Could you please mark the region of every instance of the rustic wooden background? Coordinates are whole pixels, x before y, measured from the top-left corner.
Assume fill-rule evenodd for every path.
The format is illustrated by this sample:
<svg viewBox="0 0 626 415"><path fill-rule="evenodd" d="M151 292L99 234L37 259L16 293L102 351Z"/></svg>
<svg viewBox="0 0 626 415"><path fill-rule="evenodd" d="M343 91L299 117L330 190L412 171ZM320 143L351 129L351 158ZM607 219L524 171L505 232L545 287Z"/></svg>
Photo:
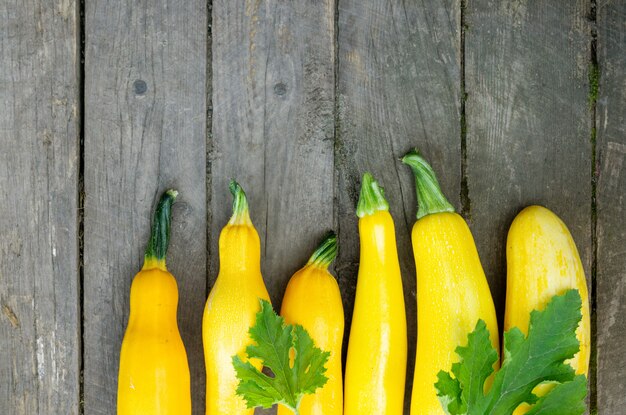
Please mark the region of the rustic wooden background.
<svg viewBox="0 0 626 415"><path fill-rule="evenodd" d="M412 357L416 338L415 276L409 236L416 208L412 176L397 158L417 145L437 169L445 192L470 223L501 319L504 305L506 232L516 212L534 202L551 208L568 223L581 254L592 291L594 343L590 383L590 409L606 415L622 414L626 401L626 0L426 0L422 1L304 0L119 0L1 0L0 5L0 406L1 414L114 414L119 349L128 314L129 283L141 264L152 207L163 188L179 188L168 264L180 284L179 323L192 365L194 414L204 413L204 379L201 338L201 317L205 298L218 272L217 237L230 212L227 178L236 177L248 192L253 220L262 236L264 276L274 303L278 308L288 277L301 266L324 233L331 228L338 232L341 250L334 268L342 290L349 328L358 264L357 222L354 212L361 173L370 170L385 188L396 224L405 291ZM407 368L410 392L413 358Z"/></svg>

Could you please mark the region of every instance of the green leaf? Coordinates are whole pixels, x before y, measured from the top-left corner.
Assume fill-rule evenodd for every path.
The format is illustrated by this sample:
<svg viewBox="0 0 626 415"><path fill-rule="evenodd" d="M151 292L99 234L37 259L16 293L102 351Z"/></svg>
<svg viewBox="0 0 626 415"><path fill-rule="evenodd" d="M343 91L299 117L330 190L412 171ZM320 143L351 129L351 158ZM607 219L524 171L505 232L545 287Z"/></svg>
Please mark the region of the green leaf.
<svg viewBox="0 0 626 415"><path fill-rule="evenodd" d="M525 415L576 415L584 413L586 408L585 399L587 392L587 378L583 375L576 375L573 381L558 384L546 395L538 399L537 403Z"/></svg>
<svg viewBox="0 0 626 415"><path fill-rule="evenodd" d="M492 347L487 328L484 320L479 320L474 331L468 335L468 343L466 347L458 346L455 351L459 355L460 361L452 365L452 372L455 378L451 378L449 374L440 371L438 375L439 381L436 385L437 389L445 388L438 395L444 407L451 415L467 413L467 403L475 401L483 396L483 389L485 381L494 371L493 366L498 359L498 354Z"/></svg>
<svg viewBox="0 0 626 415"><path fill-rule="evenodd" d="M461 398L462 391L460 383L457 379L451 377L448 372L440 371L438 374L438 381L435 385L437 391L438 391L437 395L445 412L449 415L461 415L467 413L467 408L464 404Z"/></svg>
<svg viewBox="0 0 626 415"><path fill-rule="evenodd" d="M585 411L586 382L584 376L575 376L574 370L566 361L572 358L579 350L579 345L575 332L581 318L581 299L577 290L569 290L562 295L553 297L543 311L534 310L531 315L527 338L516 327L504 334L504 355L502 367L496 374L492 386L486 395L483 391L485 382L492 372L497 355L489 340L489 333L485 324L479 320L475 330L468 335L468 344L464 347L458 347L456 351L460 358L459 362L452 365L452 376L442 371L438 374L439 380L435 385L444 410L451 415L509 415L522 403L535 404L528 414L579 415ZM558 382L557 386L540 399L531 392L539 384L547 381Z"/></svg>
<svg viewBox="0 0 626 415"><path fill-rule="evenodd" d="M285 324L284 319L276 314L268 301L261 300L261 310L257 313L255 325L248 331L253 342L245 349L249 359L258 359L272 371L273 377L265 374L248 362L244 362L239 356L233 356L232 360L239 382L236 392L245 399L248 408L262 407L267 409L278 402L296 411L303 395L314 393L316 389L323 387L328 380L325 375L326 370L325 366L330 354L316 347L312 339L302 326Z"/></svg>
<svg viewBox="0 0 626 415"><path fill-rule="evenodd" d="M479 399L483 396L484 383L494 370L493 365L498 361L498 356L497 351L493 349L486 324L483 320L479 320L474 331L468 335L468 346L464 347L460 346L456 348L456 352L459 356L461 361L452 365L452 371L457 379L463 379L462 399L464 403L473 402Z"/></svg>

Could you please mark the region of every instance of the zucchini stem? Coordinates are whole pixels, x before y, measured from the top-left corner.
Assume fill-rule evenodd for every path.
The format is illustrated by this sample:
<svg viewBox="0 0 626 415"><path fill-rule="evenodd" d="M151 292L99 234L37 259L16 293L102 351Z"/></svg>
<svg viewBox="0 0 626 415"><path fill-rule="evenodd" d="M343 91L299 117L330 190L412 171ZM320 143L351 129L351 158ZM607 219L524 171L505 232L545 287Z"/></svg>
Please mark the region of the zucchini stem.
<svg viewBox="0 0 626 415"><path fill-rule="evenodd" d="M249 208L245 192L239 184L234 180L230 180L229 187L230 191L233 196L233 200L232 215L228 223L230 225L246 225L251 223L249 212Z"/></svg>
<svg viewBox="0 0 626 415"><path fill-rule="evenodd" d="M419 153L416 149L406 154L400 161L410 166L415 176L417 197L418 203L417 220L430 214L455 211L454 207L447 200L441 189L433 169L427 161Z"/></svg>
<svg viewBox="0 0 626 415"><path fill-rule="evenodd" d="M171 208L178 194L176 190L171 189L164 192L157 205L152 222L151 235L146 248L144 259L144 269L155 267L165 269L165 259L169 245L171 222Z"/></svg>
<svg viewBox="0 0 626 415"><path fill-rule="evenodd" d="M362 181L360 194L356 213L359 218L373 214L379 211L389 211L389 205L384 196L384 189L380 186L369 172L366 172L363 177Z"/></svg>
<svg viewBox="0 0 626 415"><path fill-rule="evenodd" d="M336 234L331 230L326 236L321 244L319 245L310 258L307 263L307 265L313 265L325 269L327 269L332 262L337 256L337 238Z"/></svg>

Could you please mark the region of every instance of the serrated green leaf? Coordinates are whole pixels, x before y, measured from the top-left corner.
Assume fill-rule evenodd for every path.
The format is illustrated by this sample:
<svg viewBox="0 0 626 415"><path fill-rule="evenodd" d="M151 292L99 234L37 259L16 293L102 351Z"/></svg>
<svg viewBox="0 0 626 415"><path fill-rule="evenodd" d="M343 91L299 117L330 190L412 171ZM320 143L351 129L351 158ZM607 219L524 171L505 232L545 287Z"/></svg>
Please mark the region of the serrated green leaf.
<svg viewBox="0 0 626 415"><path fill-rule="evenodd" d="M294 410L298 407L302 396L313 393L327 382L325 365L330 354L316 347L312 339L303 327L284 324L284 319L276 314L268 301L261 300L261 309L256 316L255 325L248 331L253 342L245 349L248 359L258 359L273 372L273 377L264 374L251 364L242 360L239 356L233 356L232 360L239 382L236 392L245 399L248 408L262 407L269 408L276 403L280 403Z"/></svg>
<svg viewBox="0 0 626 415"><path fill-rule="evenodd" d="M438 381L435 385L437 391L438 391L437 395L446 414L451 415L462 415L466 414L467 409L463 403L461 397L462 390L459 381L456 379L451 377L448 372L440 371L438 374Z"/></svg>
<svg viewBox="0 0 626 415"><path fill-rule="evenodd" d="M474 331L468 335L468 345L464 347L460 346L456 348L456 353L460 356L460 361L452 365L452 371L456 378L463 384L462 393L462 400L465 407L469 403L483 398L484 383L487 379L494 371L493 366L498 360L498 355L492 346L490 339L490 335L485 322L483 320L479 320Z"/></svg>
<svg viewBox="0 0 626 415"><path fill-rule="evenodd" d="M468 403L475 402L483 398L484 383L494 370L493 366L498 359L498 355L491 344L489 333L486 324L483 320L479 320L473 332L468 335L468 342L466 346L459 346L455 349L460 361L452 365L453 378L447 373L440 371L438 375L439 380L435 385L438 391L438 396L445 410L451 415L465 415L468 410Z"/></svg>
<svg viewBox="0 0 626 415"><path fill-rule="evenodd" d="M295 354L293 375L296 375L295 383L300 394L313 394L315 390L323 385L327 382L328 378L324 375L325 371L324 367L330 356L330 352L323 351L315 346L314 342L306 330L300 325L295 325L294 330L294 346Z"/></svg>
<svg viewBox="0 0 626 415"><path fill-rule="evenodd" d="M276 389L272 382L268 381L269 378L264 374L260 372L252 365L248 362L243 362L239 356L233 356L233 365L240 381L236 392L245 399L248 408L253 408L257 406L261 406L265 408L269 408L278 400L282 399L281 392Z"/></svg>
<svg viewBox="0 0 626 415"><path fill-rule="evenodd" d="M553 297L544 310L532 311L527 338L516 327L504 334L504 357L501 369L496 373L493 384L487 394L483 393L484 382L490 374L495 351L489 341L489 334L486 326L479 321L474 331L468 335L468 346L456 348L461 360L452 366L452 372L456 379L440 374L436 387L444 408L452 415L509 415L523 402L534 404L535 414L556 415L551 409L560 401L563 405L557 414L576 415L581 414L580 409L585 407L586 384L576 377L573 368L565 362L578 353L579 345L575 332L581 318L581 299L577 290L569 290L562 295ZM551 391L539 399L531 392L537 385L547 380L560 383Z"/></svg>
<svg viewBox="0 0 626 415"><path fill-rule="evenodd" d="M524 341L525 337L521 330L517 327L513 327L508 331L504 333L503 361L510 361L512 354L518 353L518 352Z"/></svg>
<svg viewBox="0 0 626 415"><path fill-rule="evenodd" d="M572 358L579 350L579 344L575 332L581 318L581 299L577 290L570 290L560 296L554 296L543 311L532 311L527 338L521 341L517 335L507 336L505 346L509 353L508 360L505 355L502 367L496 376L491 389L487 396L490 401L488 408L492 414L510 414L520 403L532 398L532 390L540 383L546 381L566 382L572 380L575 374L573 368L564 361Z"/></svg>
<svg viewBox="0 0 626 415"><path fill-rule="evenodd" d="M587 392L587 378L583 375L576 375L573 381L558 384L546 395L538 399L536 403L525 415L581 415L586 411L585 399Z"/></svg>

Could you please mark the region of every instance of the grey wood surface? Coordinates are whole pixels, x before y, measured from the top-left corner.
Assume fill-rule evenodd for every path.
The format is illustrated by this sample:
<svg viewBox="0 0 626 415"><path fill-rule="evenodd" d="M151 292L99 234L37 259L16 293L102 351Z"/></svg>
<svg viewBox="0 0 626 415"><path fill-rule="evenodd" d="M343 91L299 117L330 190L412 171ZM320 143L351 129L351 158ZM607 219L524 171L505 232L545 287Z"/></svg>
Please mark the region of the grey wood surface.
<svg viewBox="0 0 626 415"><path fill-rule="evenodd" d="M172 238L168 255L168 269L177 277L180 297L178 315L179 326L187 352L191 370L194 414L204 413L204 378L201 325L206 289L206 97L207 5L202 1L143 1L87 1L85 13L85 186L84 367L84 388L85 414L110 414L115 412L119 351L129 312L129 288L133 275L140 270L149 233L151 211L161 191L175 187L180 193L173 211Z"/></svg>
<svg viewBox="0 0 626 415"><path fill-rule="evenodd" d="M626 405L626 363L624 359L626 353L626 98L626 1L609 2L599 2L597 11L598 35L599 91L596 116L598 168L597 203L597 293L596 302L597 324L597 404L599 414L622 414Z"/></svg>
<svg viewBox="0 0 626 415"><path fill-rule="evenodd" d="M204 413L204 371L200 323L206 296L219 271L218 236L232 212L227 180L235 177L248 193L253 221L262 237L262 271L275 307L279 309L288 278L304 263L327 229L339 233L339 255L335 267L344 300L347 342L356 285L359 255L356 203L363 171L370 171L385 188L396 226L409 329L409 359L405 405L408 409L416 339L416 287L410 232L417 211L412 173L397 158L417 146L434 165L448 199L469 219L502 323L506 275L505 242L510 221L526 204L541 203L559 214L571 229L596 297L597 373L591 404L602 415L618 414L626 403L624 348L626 341L625 246L626 67L626 1L597 2L597 23L590 0L559 2L543 0L451 0L422 2L331 0L202 1L144 0L123 2L58 0L50 1L0 2L0 347L0 393L0 414L110 414L115 413L119 351L128 316L129 283L141 266L153 206L162 191L173 186L181 192L175 208L168 267L177 278L180 292L179 323L191 365L194 414ZM596 22L600 91L595 100L591 47ZM84 142L79 141L81 119L84 123Z"/></svg>
<svg viewBox="0 0 626 415"><path fill-rule="evenodd" d="M578 247L587 277L590 277L592 256L591 219L591 153L591 118L588 101L588 80L590 29L586 19L588 3L582 0L567 2L539 1L503 1L475 0L467 3L465 49L467 148L467 179L470 205L468 215L482 263L490 283L501 328L503 323L506 276L505 246L508 229L513 219L521 209L532 204L541 204L554 211L568 226Z"/></svg>
<svg viewBox="0 0 626 415"><path fill-rule="evenodd" d="M0 2L0 200L0 372L0 414L79 414L79 388L80 336L77 198L79 163L79 52L77 40L77 4L71 1L42 1Z"/></svg>
<svg viewBox="0 0 626 415"><path fill-rule="evenodd" d="M446 194L452 203L459 207L461 158L460 147L460 39L459 35L460 9L458 1L430 1L423 4L377 1L367 3L347 0L338 4L338 119L336 149L339 255L336 266L344 304L346 319L345 348L347 343L356 287L359 257L358 219L355 214L362 174L369 170L384 188L395 224L407 315L408 349L407 381L405 397L405 413L409 411L416 343L416 279L410 234L417 212L414 180L409 168L398 160L413 147L419 148L435 166Z"/></svg>

